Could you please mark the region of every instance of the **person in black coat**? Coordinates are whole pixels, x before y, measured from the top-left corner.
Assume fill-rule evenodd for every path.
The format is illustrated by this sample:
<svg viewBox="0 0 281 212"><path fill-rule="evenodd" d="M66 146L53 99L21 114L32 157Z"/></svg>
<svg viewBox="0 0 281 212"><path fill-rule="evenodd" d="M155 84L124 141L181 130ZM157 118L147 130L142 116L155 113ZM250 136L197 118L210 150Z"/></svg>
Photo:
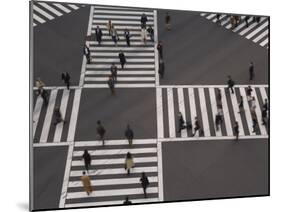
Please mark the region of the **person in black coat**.
<svg viewBox="0 0 281 212"><path fill-rule="evenodd" d="M160 58L164 59L163 58L163 46L161 41L160 40L157 46L157 48Z"/></svg>
<svg viewBox="0 0 281 212"><path fill-rule="evenodd" d="M140 20L141 22L141 28L146 28L146 22L148 21L147 17L145 13L143 13Z"/></svg>
<svg viewBox="0 0 281 212"><path fill-rule="evenodd" d="M69 76L68 72L65 72L61 74L61 78L64 82L66 85L68 90L69 90L70 82L70 74Z"/></svg>
<svg viewBox="0 0 281 212"><path fill-rule="evenodd" d="M84 160L85 168L89 174L89 168L91 165L91 156L86 149L85 151L84 149L84 152L82 156L82 157Z"/></svg>
<svg viewBox="0 0 281 212"><path fill-rule="evenodd" d="M195 122L194 127L195 125L194 130L194 132L192 136L196 136L195 135L198 130L200 133L201 126L200 125L197 117L195 117Z"/></svg>
<svg viewBox="0 0 281 212"><path fill-rule="evenodd" d="M215 119L216 131L220 130L219 129L219 125L220 127L222 123L222 115L218 112L215 117Z"/></svg>
<svg viewBox="0 0 281 212"><path fill-rule="evenodd" d="M95 30L96 38L100 46L102 39L102 35L103 35L102 31L99 27L98 25L97 28Z"/></svg>
<svg viewBox="0 0 281 212"><path fill-rule="evenodd" d="M124 30L124 34L128 48L130 45L130 38L131 36L129 31L127 28Z"/></svg>
<svg viewBox="0 0 281 212"><path fill-rule="evenodd" d="M90 53L91 55L89 47L85 44L83 50L83 54L86 56L87 60L87 64L90 64L91 62L91 58Z"/></svg>
<svg viewBox="0 0 281 212"><path fill-rule="evenodd" d="M112 76L109 76L108 81L109 82L107 82L110 89L112 95L115 95L115 82Z"/></svg>
<svg viewBox="0 0 281 212"><path fill-rule="evenodd" d="M42 87L40 94L43 100L45 106L46 105L48 104L48 99L49 101L48 96L48 92L44 89Z"/></svg>
<svg viewBox="0 0 281 212"><path fill-rule="evenodd" d="M236 137L236 141L238 141L239 133L239 126L237 121L236 120L233 128L235 137Z"/></svg>
<svg viewBox="0 0 281 212"><path fill-rule="evenodd" d="M250 62L249 71L249 79L250 81L254 79L254 66L253 62Z"/></svg>
<svg viewBox="0 0 281 212"><path fill-rule="evenodd" d="M102 144L104 147L104 136L106 132L105 128L103 127L100 120L97 121L97 126L96 130L98 135L99 135L99 139L102 140Z"/></svg>
<svg viewBox="0 0 281 212"><path fill-rule="evenodd" d="M247 15L244 20L245 20L246 24L247 29L249 26L249 20L250 16Z"/></svg>
<svg viewBox="0 0 281 212"><path fill-rule="evenodd" d="M158 72L160 76L161 79L165 78L164 77L165 69L165 65L163 59L160 58L159 63L159 68Z"/></svg>
<svg viewBox="0 0 281 212"><path fill-rule="evenodd" d="M249 101L253 100L252 99L251 95L253 90L251 86L248 86L246 89L247 100Z"/></svg>
<svg viewBox="0 0 281 212"><path fill-rule="evenodd" d="M117 65L116 67L115 63L112 63L110 70L111 72L111 76L115 82L116 80L117 82Z"/></svg>
<svg viewBox="0 0 281 212"><path fill-rule="evenodd" d="M268 100L266 98L264 101L263 108L264 110L268 111Z"/></svg>
<svg viewBox="0 0 281 212"><path fill-rule="evenodd" d="M154 31L152 27L153 26L149 26L147 30L148 33L152 42L154 42Z"/></svg>
<svg viewBox="0 0 281 212"><path fill-rule="evenodd" d="M129 124L128 123L127 128L125 131L125 136L128 140L130 146L131 146L133 141L134 135L134 133L132 129L131 129Z"/></svg>
<svg viewBox="0 0 281 212"><path fill-rule="evenodd" d="M265 125L267 121L267 110L263 108L262 111L262 125Z"/></svg>
<svg viewBox="0 0 281 212"><path fill-rule="evenodd" d="M121 65L121 68L124 69L124 66L126 62L126 59L124 54L123 51L120 51L119 56L120 61Z"/></svg>
<svg viewBox="0 0 281 212"><path fill-rule="evenodd" d="M186 127L185 122L181 113L180 111L178 115L178 120L179 126L178 133L181 133L181 130L186 129Z"/></svg>
<svg viewBox="0 0 281 212"><path fill-rule="evenodd" d="M221 90L219 89L217 89L217 93L216 98L217 102L217 106L218 108L221 104L222 106L222 99Z"/></svg>
<svg viewBox="0 0 281 212"><path fill-rule="evenodd" d="M144 196L146 199L147 195L146 190L149 185L149 181L145 173L146 172L142 172L142 175L140 179L141 185L143 189L144 193Z"/></svg>
<svg viewBox="0 0 281 212"><path fill-rule="evenodd" d="M55 121L54 125L56 125L61 122L64 121L61 114L59 107L55 107L54 112Z"/></svg>
<svg viewBox="0 0 281 212"><path fill-rule="evenodd" d="M244 112L244 103L243 98L244 97L240 96L239 108L239 112L237 113L240 113Z"/></svg>
<svg viewBox="0 0 281 212"><path fill-rule="evenodd" d="M170 21L171 23L171 18L168 12L166 12L165 21L165 25L167 30L169 31L171 29L171 25Z"/></svg>
<svg viewBox="0 0 281 212"><path fill-rule="evenodd" d="M234 93L234 89L233 88L235 84L231 77L232 76L228 76L228 82L227 80L228 88L229 89L230 89L232 93L233 95Z"/></svg>

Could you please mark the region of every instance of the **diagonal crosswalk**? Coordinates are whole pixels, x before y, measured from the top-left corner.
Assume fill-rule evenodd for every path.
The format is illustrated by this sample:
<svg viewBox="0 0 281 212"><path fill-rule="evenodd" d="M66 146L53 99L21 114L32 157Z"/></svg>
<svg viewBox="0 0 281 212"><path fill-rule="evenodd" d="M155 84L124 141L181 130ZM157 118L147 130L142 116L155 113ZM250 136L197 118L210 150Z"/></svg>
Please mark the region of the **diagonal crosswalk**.
<svg viewBox="0 0 281 212"><path fill-rule="evenodd" d="M53 20L66 14L68 14L79 9L85 5L68 4L64 3L40 2L37 2L35 1L33 5L33 25L34 27L39 25Z"/></svg>
<svg viewBox="0 0 281 212"><path fill-rule="evenodd" d="M133 141L132 147L129 147L127 140L107 140L105 146L101 146L100 141L81 141L75 142L73 152L66 195L64 197L64 207L78 207L122 204L126 196L134 203L155 202L159 201L158 196L158 176L157 153L157 143L156 139L138 139ZM85 170L84 161L82 160L82 156L85 149L87 149L92 158L91 166L88 175L91 179L91 183L93 187L93 192L88 196L85 191L80 178ZM135 166L132 170L129 176L124 168L125 156L128 151L132 154ZM144 198L143 191L140 182L141 172L145 172L148 178L150 183L147 189L147 198Z"/></svg>
<svg viewBox="0 0 281 212"><path fill-rule="evenodd" d="M169 138L180 138L191 137L194 129L185 129L179 132L179 124L178 113L180 112L183 116L185 121L190 122L194 127L195 117L197 116L199 122L202 130L200 137L225 136L234 137L233 127L236 120L239 125L239 134L242 136L265 136L269 133L266 125L262 125L262 118L261 111L264 100L268 98L267 90L267 86L259 86L253 87L253 92L252 96L257 100L255 112L258 120L258 128L256 132L253 132L253 127L252 114L250 110L251 103L247 101L246 94L246 86L239 86L234 89L234 94L231 94L226 87L219 86L217 87L212 86L210 87L179 87L171 87L164 88L166 87L158 88L157 95L161 95L157 99L158 104L157 109L158 118L160 121L158 131L158 137ZM222 105L223 121L218 130L216 130L215 119L218 109L216 96L219 88L221 91L221 101ZM244 108L245 112L239 113L239 106L240 96L242 96L244 100Z"/></svg>
<svg viewBox="0 0 281 212"><path fill-rule="evenodd" d="M91 64L86 64L86 68L84 80L84 87L97 88L107 88L108 77L111 75L110 68L113 62L117 67L117 80L115 87L129 88L136 87L155 87L155 45L148 36L146 45L141 38L141 32L140 19L142 14L145 13L148 19L147 24L154 27L154 12L148 9L128 8L122 7L100 6L94 6L92 23L91 28L91 33L95 35L95 29L99 26L103 33L101 45L99 45L97 41L89 41L88 43L91 54L92 60ZM119 39L116 46L112 39L112 38L107 29L107 24L110 19L118 35ZM121 70L120 61L118 55L122 50L126 58L126 63L123 70ZM131 35L130 40L130 47L127 46L126 40L124 34L124 28L129 30Z"/></svg>
<svg viewBox="0 0 281 212"><path fill-rule="evenodd" d="M246 21L246 16L240 16L240 22L237 27L235 27L232 31L247 39L252 41L255 43L259 44L260 46L268 48L269 23L269 18L267 17L261 17L259 23L255 22L253 17L249 16L248 23L248 27ZM225 28L227 29L231 29L232 25L231 26L230 15L222 14L220 18L221 23L220 25ZM218 22L217 21L216 14L205 13L201 13L200 15L208 20L212 21L214 23Z"/></svg>

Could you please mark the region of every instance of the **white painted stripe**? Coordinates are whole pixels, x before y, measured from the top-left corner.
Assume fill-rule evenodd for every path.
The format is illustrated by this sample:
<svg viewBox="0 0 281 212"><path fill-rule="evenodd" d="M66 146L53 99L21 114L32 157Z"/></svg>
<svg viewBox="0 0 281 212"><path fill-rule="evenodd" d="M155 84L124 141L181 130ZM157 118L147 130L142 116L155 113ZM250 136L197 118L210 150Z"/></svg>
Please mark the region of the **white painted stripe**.
<svg viewBox="0 0 281 212"><path fill-rule="evenodd" d="M223 110L224 118L227 134L227 136L233 136L232 126L231 123L230 116L227 104L226 96L225 91L224 89L221 89L222 100L222 104ZM235 95L231 93L230 93L230 95ZM242 127L241 125L240 128Z"/></svg>
<svg viewBox="0 0 281 212"><path fill-rule="evenodd" d="M103 34L102 38L105 39L112 39L112 35L111 37L108 33L108 31L106 27L101 28L100 26L101 30L102 30ZM141 32L139 31L130 31L131 39L134 39L136 36L140 41L141 37ZM123 36L124 34L124 30L116 30L116 31L118 35L122 35ZM91 28L91 33L94 34L95 34L95 29ZM120 37L121 40L123 37Z"/></svg>
<svg viewBox="0 0 281 212"><path fill-rule="evenodd" d="M52 90L56 89L61 90L59 89L64 90L65 88L65 86L44 86L44 90ZM70 86L70 89L75 89L79 88L79 86ZM33 87L33 90L38 90L38 88L37 87Z"/></svg>
<svg viewBox="0 0 281 212"><path fill-rule="evenodd" d="M211 21L215 23L216 21L217 23L217 18L215 18ZM227 15L221 15L220 20L221 20Z"/></svg>
<svg viewBox="0 0 281 212"><path fill-rule="evenodd" d="M58 90L52 90L50 96L47 110L44 122L43 128L41 133L40 142L44 143L47 142L49 132L52 119L54 110L55 104L56 99Z"/></svg>
<svg viewBox="0 0 281 212"><path fill-rule="evenodd" d="M226 88L229 86L225 85L160 85L156 87L165 88L180 88L178 87L187 88ZM257 88L264 87L268 87L268 85L266 84L262 84L258 85L251 85L252 89L254 87L259 87ZM245 88L249 86L248 84L246 85L237 85L234 87L241 87Z"/></svg>
<svg viewBox="0 0 281 212"><path fill-rule="evenodd" d="M117 11L121 10L136 11L141 11L139 12L144 13L146 14L150 12L150 9L148 12L146 8L139 8L133 7L117 6L106 6L108 5L104 6L96 5L94 6L98 9L114 9ZM111 10L113 11L115 10Z"/></svg>
<svg viewBox="0 0 281 212"><path fill-rule="evenodd" d="M132 30L141 30L141 26L124 25L116 25L115 23L114 28L117 30L123 30L127 28L129 31ZM101 29L107 29L106 23L93 23L92 28L93 29L95 29L98 25L100 28Z"/></svg>
<svg viewBox="0 0 281 212"><path fill-rule="evenodd" d="M102 43L104 46L111 45L115 45L115 43L111 40L107 41L103 41ZM130 44L133 45L138 45L143 46L144 44L143 42L133 41L131 41ZM117 44L120 45L126 45L128 44L124 41L117 41ZM96 41L89 41L90 45L96 45L99 43ZM152 42L148 41L147 41L148 44Z"/></svg>
<svg viewBox="0 0 281 212"><path fill-rule="evenodd" d="M261 46L265 46L268 42L268 38L267 38L262 42L260 44Z"/></svg>
<svg viewBox="0 0 281 212"><path fill-rule="evenodd" d="M154 64L126 64L126 67L123 68L149 68L153 69L154 68ZM93 68L97 69L104 68L110 69L111 64L89 64L88 63L87 68ZM118 69L121 69L121 65L117 64L116 65Z"/></svg>
<svg viewBox="0 0 281 212"><path fill-rule="evenodd" d="M268 98L265 88L260 88L259 87L262 98L262 102L265 103L265 99L269 99Z"/></svg>
<svg viewBox="0 0 281 212"><path fill-rule="evenodd" d="M120 185L135 184L139 184L140 182L140 178L138 177L134 178L125 178L109 179L95 180L91 180L91 184L95 186L115 185ZM83 187L83 185L81 181L80 180L78 181L70 181L68 185L68 187ZM149 177L149 181L150 183L157 182L158 180L158 178L156 177Z"/></svg>
<svg viewBox="0 0 281 212"><path fill-rule="evenodd" d="M89 176L106 175L112 175L125 174L128 172L123 168L108 168L106 169L99 169L95 170L94 168L93 172L91 169L89 172ZM133 168L133 172L136 173L143 173L141 172L150 173L157 172L158 170L156 166L151 166L153 167L137 167ZM71 177L79 177L82 175L82 171L80 170L76 171L71 171L70 174ZM159 160L158 158L158 162L159 164Z"/></svg>
<svg viewBox="0 0 281 212"><path fill-rule="evenodd" d="M258 25L258 23L254 22L256 23L251 23L251 25L247 28L241 31L239 34L242 36ZM261 18L261 23L264 19L265 21L265 18Z"/></svg>
<svg viewBox="0 0 281 212"><path fill-rule="evenodd" d="M257 102L256 106L256 110L255 111L257 116L258 126L259 124L260 131L262 135L266 135L267 134L266 130L265 125L262 125L262 115L261 111L260 104ZM253 96L254 96L256 100L257 101L258 101L258 97L257 96L256 91L257 90L253 89Z"/></svg>
<svg viewBox="0 0 281 212"><path fill-rule="evenodd" d="M62 116L63 120L65 118L66 110L69 97L69 95L70 91L65 89L63 92L63 96L62 97L60 109ZM54 138L54 142L60 142L62 134L64 123L65 122L62 122L57 124L55 133Z"/></svg>
<svg viewBox="0 0 281 212"><path fill-rule="evenodd" d="M167 91L167 99L168 113L169 129L169 137L176 137L175 130L175 120L174 107L173 90L172 88L168 88Z"/></svg>
<svg viewBox="0 0 281 212"><path fill-rule="evenodd" d="M48 143L35 143L34 142L33 147L45 147L60 146L67 146L71 144L70 142L50 142Z"/></svg>
<svg viewBox="0 0 281 212"><path fill-rule="evenodd" d="M34 137L38 123L40 115L43 102L43 99L41 97L37 97L35 107L33 113L33 139Z"/></svg>
<svg viewBox="0 0 281 212"><path fill-rule="evenodd" d="M232 94L234 95L230 95L233 109L235 119L238 123L239 127L239 136L244 135L245 135L243 126L241 118L241 114L239 114L239 104L236 97L236 94ZM244 105L245 104L247 100L245 99L247 98L243 97L244 101ZM236 93L235 89L234 92Z"/></svg>
<svg viewBox="0 0 281 212"><path fill-rule="evenodd" d="M33 23L34 28L36 26L38 25L35 23Z"/></svg>
<svg viewBox="0 0 281 212"><path fill-rule="evenodd" d="M50 11L58 16L61 16L64 15L57 10L50 6L44 2L38 2L38 4L39 4Z"/></svg>
<svg viewBox="0 0 281 212"><path fill-rule="evenodd" d="M130 40L131 44L133 42L134 44L134 42L142 40L139 32L138 34L132 35L134 34L129 34L131 35ZM112 41L112 36L107 35L103 35L102 38L102 42L108 42ZM120 31L120 34L117 33L119 37L118 43L121 42L127 41L126 40L124 36L123 37L124 32ZM107 31L104 32L107 33ZM96 33L94 32L93 32L94 34Z"/></svg>
<svg viewBox="0 0 281 212"><path fill-rule="evenodd" d="M204 136L210 136L210 128L208 119L208 115L207 110L206 103L205 99L204 88L200 88L198 89L199 95L200 104L202 119L204 132Z"/></svg>
<svg viewBox="0 0 281 212"><path fill-rule="evenodd" d="M157 115L157 137L159 138L163 138L164 136L163 118L163 110L162 93L162 89L160 88L156 88L156 99Z"/></svg>
<svg viewBox="0 0 281 212"><path fill-rule="evenodd" d="M263 29L268 26L268 22L266 21L265 23L260 26L245 37L248 39L250 39L251 38Z"/></svg>
<svg viewBox="0 0 281 212"><path fill-rule="evenodd" d="M99 10L101 9L97 10L97 13L100 14L100 13L107 14L114 14L129 15L139 15L139 20L140 18L143 13L142 11L122 11L114 10L116 11L112 10ZM153 12L145 12L145 13L148 17L153 15Z"/></svg>
<svg viewBox="0 0 281 212"><path fill-rule="evenodd" d="M124 201L122 200L123 201L119 200L121 201L110 201L92 202L75 203L67 204L65 206L66 208L73 207L84 207L101 206L115 205L119 205L123 204ZM150 203L154 202L163 201L156 198L146 198L144 199L130 199L130 200L133 204L140 203Z"/></svg>
<svg viewBox="0 0 281 212"><path fill-rule="evenodd" d="M153 77L118 77L117 80L117 81L121 82L120 81L124 82L122 81L155 81L155 78ZM106 81L106 82L108 81L108 77L85 77L85 81L96 81L94 82Z"/></svg>
<svg viewBox="0 0 281 212"><path fill-rule="evenodd" d="M113 19L123 19L127 21L128 19L128 21L133 20L137 20L139 21L141 17L142 16L137 15L135 16L129 15L131 16L121 15L111 15L113 14L107 15L100 15L94 14L94 21L96 17L97 18L102 18L106 20L110 20L109 19L113 21L115 20ZM148 21L152 21L153 19L153 17L147 16Z"/></svg>
<svg viewBox="0 0 281 212"><path fill-rule="evenodd" d="M79 147L94 146L101 146L100 141L96 140L98 141L75 141L75 147ZM134 139L133 144L133 145L144 144L155 144L157 143L156 139ZM107 146L114 145L128 145L128 141L127 139L124 139L120 140L106 140L106 144Z"/></svg>
<svg viewBox="0 0 281 212"><path fill-rule="evenodd" d="M188 91L189 100L190 112L192 124L193 125L195 121L195 118L197 115L195 103L194 91L193 88L189 88Z"/></svg>
<svg viewBox="0 0 281 212"><path fill-rule="evenodd" d="M74 147L74 143L72 142L70 146L69 144L68 152L67 156L65 169L63 182L62 185L62 189L60 198L59 207L60 208L64 208L65 204L65 202L67 195L67 189L69 181L70 171L71 167L72 155Z"/></svg>
<svg viewBox="0 0 281 212"><path fill-rule="evenodd" d="M131 149L133 148L118 149L114 149L100 150L96 150L88 151L89 154L95 156L96 156L103 155L101 156L110 155L123 155L128 153L126 152L129 152L133 154L148 153L156 153L156 149L155 147L153 148L139 148ZM84 151L75 151L73 155L78 157L83 155Z"/></svg>
<svg viewBox="0 0 281 212"><path fill-rule="evenodd" d="M207 14L205 13L201 13L200 16L205 16Z"/></svg>
<svg viewBox="0 0 281 212"><path fill-rule="evenodd" d="M152 58L127 58L126 61L127 63L134 62L154 62L154 58L150 59ZM97 62L103 62L118 63L120 62L119 58L95 58L94 61Z"/></svg>
<svg viewBox="0 0 281 212"><path fill-rule="evenodd" d="M92 160L91 166L92 165L106 165L121 164L125 164L125 158L119 158L117 159L100 159ZM140 163L144 163L157 162L157 157L136 157L138 158L134 158L133 160L135 164ZM80 160L74 160L76 161L72 161L72 166L84 166L84 161Z"/></svg>
<svg viewBox="0 0 281 212"><path fill-rule="evenodd" d="M154 58L154 52L130 52L125 54L127 55L125 56L134 56L138 57L145 56L150 56ZM106 57L111 56L119 58L118 57L118 52L92 52L91 55L94 56L104 56Z"/></svg>
<svg viewBox="0 0 281 212"><path fill-rule="evenodd" d="M210 20L211 19L217 15L215 14L210 14L210 15L206 17L206 18Z"/></svg>
<svg viewBox="0 0 281 212"><path fill-rule="evenodd" d="M67 13L72 12L67 8L62 5L63 4L54 3L52 4L54 5L63 11Z"/></svg>
<svg viewBox="0 0 281 212"><path fill-rule="evenodd" d="M121 70L123 71L118 71L118 76L121 75L154 75L155 72L153 71L127 71ZM86 75L109 75L112 73L109 71L86 71Z"/></svg>
<svg viewBox="0 0 281 212"><path fill-rule="evenodd" d="M179 88L177 89L178 97L178 101L179 109L179 113L180 111L182 115L185 121L186 121L185 103L184 98L183 88ZM181 137L187 137L187 131L186 129L182 131L181 132Z"/></svg>
<svg viewBox="0 0 281 212"><path fill-rule="evenodd" d="M162 144L161 142L157 142L157 147L158 155L157 153L158 159L158 193L159 201L164 201L164 193L163 188L164 190L163 181L163 170L162 153Z"/></svg>
<svg viewBox="0 0 281 212"><path fill-rule="evenodd" d="M250 135L254 135L256 134L252 132L252 118L250 113L250 109L249 106L248 101L245 101L244 103L244 107L246 119L248 127L250 134ZM241 96L246 97L247 97L246 93L244 88L239 88ZM242 127L241 125L240 128Z"/></svg>
<svg viewBox="0 0 281 212"><path fill-rule="evenodd" d="M262 39L263 38L268 35L268 29L263 32L252 41L255 42L255 43Z"/></svg>
<svg viewBox="0 0 281 212"><path fill-rule="evenodd" d="M158 34L157 17L157 10L152 11L154 12L154 44L155 42L154 47L154 53L155 69L155 73L156 85L157 85L161 84L159 82L159 72L158 74L159 68L159 56L157 48L158 40Z"/></svg>
<svg viewBox="0 0 281 212"><path fill-rule="evenodd" d="M216 97L215 92L215 88L209 88L209 92L210 98L211 107L213 118L213 122L215 125L216 114L218 113L217 108ZM218 131L216 130L215 129L216 136L222 136L222 133L221 128L220 126Z"/></svg>
<svg viewBox="0 0 281 212"><path fill-rule="evenodd" d="M40 17L38 16L34 13L33 14L33 19L34 19L39 22L41 23L45 23L46 21Z"/></svg>
<svg viewBox="0 0 281 212"><path fill-rule="evenodd" d="M68 132L67 141L74 141L74 139L76 128L77 121L79 108L80 104L81 92L83 91L80 89L76 89L75 91L72 110L70 121L69 124L69 128Z"/></svg>
<svg viewBox="0 0 281 212"><path fill-rule="evenodd" d="M86 192L76 192L68 193L67 195L67 199L84 198L98 197L113 196L119 196L132 195L143 194L143 189L141 188L131 188L129 189L123 189L105 190L101 190L95 191L88 196ZM157 187L148 187L147 190L147 194L153 193L157 193L158 191Z"/></svg>
<svg viewBox="0 0 281 212"><path fill-rule="evenodd" d="M114 51L114 50L119 52L121 49L125 54L128 51L145 51L143 52L148 51L154 51L154 47L120 47L116 46L110 47L96 46L94 47L90 46L89 48L90 50L103 51Z"/></svg>
<svg viewBox="0 0 281 212"><path fill-rule="evenodd" d="M221 22L221 26L229 25L227 24L230 22L230 18L228 17L223 21Z"/></svg>
<svg viewBox="0 0 281 212"><path fill-rule="evenodd" d="M69 4L67 5L75 10L79 9L79 7L73 4Z"/></svg>
<svg viewBox="0 0 281 212"><path fill-rule="evenodd" d="M34 10L41 14L42 15L50 20L53 20L55 18L40 8L35 5L33 5Z"/></svg>
<svg viewBox="0 0 281 212"><path fill-rule="evenodd" d="M233 32L237 32L241 29L246 26L246 24L245 19L243 20L244 22L239 24L234 30L233 28ZM251 16L248 21L249 25L250 25L253 18Z"/></svg>
<svg viewBox="0 0 281 212"><path fill-rule="evenodd" d="M115 88L148 88L155 87L155 84L149 83L145 84L119 84L115 85ZM85 83L84 88L108 88L108 85L106 84L86 84Z"/></svg>
<svg viewBox="0 0 281 212"><path fill-rule="evenodd" d="M120 24L130 25L134 25L139 26L141 24L140 21L129 21L125 20L127 21L117 20L112 20L112 23L114 26ZM104 24L108 23L108 20L93 20L93 23L96 24ZM151 21L147 21L146 24L149 25L153 25L153 22Z"/></svg>

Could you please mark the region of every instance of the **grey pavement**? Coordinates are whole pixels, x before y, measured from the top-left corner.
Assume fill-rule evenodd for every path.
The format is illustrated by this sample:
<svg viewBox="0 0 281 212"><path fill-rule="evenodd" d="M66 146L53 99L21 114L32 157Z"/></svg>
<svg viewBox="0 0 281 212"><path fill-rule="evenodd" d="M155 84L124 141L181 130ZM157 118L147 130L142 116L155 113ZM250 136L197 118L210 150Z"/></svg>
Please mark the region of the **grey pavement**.
<svg viewBox="0 0 281 212"><path fill-rule="evenodd" d="M268 139L249 139L236 142L229 140L189 141L179 142L172 142L162 143L164 198L165 201L187 200L230 197L258 195L268 195L269 189L268 185L269 180L268 171Z"/></svg>
<svg viewBox="0 0 281 212"><path fill-rule="evenodd" d="M166 10L158 10L158 37L163 43L163 47L165 67L165 76L163 80L159 80L161 85L170 84L183 85L217 85L226 84L227 75L231 75L236 84L268 84L268 50L246 39L231 31L212 23L204 17L201 17L199 12L181 11L176 11L168 10L171 17L171 31L166 31L165 26L165 18ZM254 81L250 83L249 78L248 69L250 60L254 62L255 66L256 77Z"/></svg>

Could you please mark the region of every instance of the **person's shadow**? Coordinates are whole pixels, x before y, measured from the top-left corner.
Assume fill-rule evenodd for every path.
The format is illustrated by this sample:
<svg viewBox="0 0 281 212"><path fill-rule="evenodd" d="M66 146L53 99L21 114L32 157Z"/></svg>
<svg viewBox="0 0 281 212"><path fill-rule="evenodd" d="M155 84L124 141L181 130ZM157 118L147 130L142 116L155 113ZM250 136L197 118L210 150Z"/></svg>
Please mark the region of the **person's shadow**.
<svg viewBox="0 0 281 212"><path fill-rule="evenodd" d="M20 202L22 203L17 203L18 208L19 208L25 211L29 211L29 204L25 202Z"/></svg>

